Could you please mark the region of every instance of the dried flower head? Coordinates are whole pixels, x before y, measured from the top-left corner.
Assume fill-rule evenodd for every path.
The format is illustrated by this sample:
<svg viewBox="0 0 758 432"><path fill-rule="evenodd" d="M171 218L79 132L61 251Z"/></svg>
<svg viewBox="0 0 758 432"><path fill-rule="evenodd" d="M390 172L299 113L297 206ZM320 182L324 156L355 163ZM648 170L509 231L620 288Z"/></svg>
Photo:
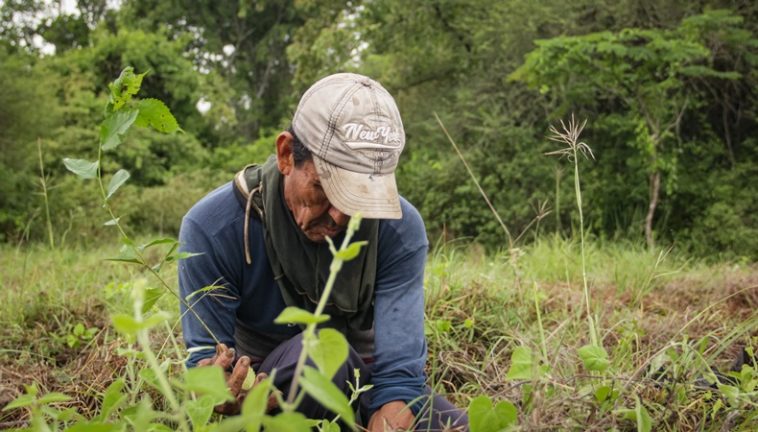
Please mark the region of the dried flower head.
<svg viewBox="0 0 758 432"><path fill-rule="evenodd" d="M560 132L555 126L550 126L550 131L551 135L547 136L549 140L562 143L567 147L555 151L544 153L548 155L566 156L570 159L574 157L580 152L587 158L595 159L594 155L590 147L584 142L579 141L579 137L587 122L586 118L580 125L576 122L573 112L567 126L563 120L560 121L562 129Z"/></svg>

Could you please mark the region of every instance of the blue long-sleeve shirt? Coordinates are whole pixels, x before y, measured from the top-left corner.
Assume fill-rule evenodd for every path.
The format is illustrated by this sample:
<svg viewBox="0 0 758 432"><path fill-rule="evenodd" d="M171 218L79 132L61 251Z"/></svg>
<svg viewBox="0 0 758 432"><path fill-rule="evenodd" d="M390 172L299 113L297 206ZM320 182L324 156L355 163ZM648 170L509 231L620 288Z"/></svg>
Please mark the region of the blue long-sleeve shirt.
<svg viewBox="0 0 758 432"><path fill-rule="evenodd" d="M212 355L215 342L198 318L202 320L219 341L231 347L235 346L235 328L238 322L275 340L284 341L298 333L301 328L274 324L273 320L286 306L267 259L262 225L256 217L249 220L249 241L252 264L246 265L243 239L244 211L238 202L231 182L213 191L195 205L183 219L179 237L182 251L202 253L179 262L180 296L184 298L207 286L224 287L192 295L188 301L194 311L188 311L185 304L181 304L183 334L186 346L191 352L188 365L193 366L201 359ZM377 272L374 294L374 347L372 371L371 410L377 409L390 401L410 402L424 394L425 386L424 368L427 351L423 325L424 313L423 283L428 244L422 219L416 209L401 196L402 219L382 220L379 226Z"/></svg>

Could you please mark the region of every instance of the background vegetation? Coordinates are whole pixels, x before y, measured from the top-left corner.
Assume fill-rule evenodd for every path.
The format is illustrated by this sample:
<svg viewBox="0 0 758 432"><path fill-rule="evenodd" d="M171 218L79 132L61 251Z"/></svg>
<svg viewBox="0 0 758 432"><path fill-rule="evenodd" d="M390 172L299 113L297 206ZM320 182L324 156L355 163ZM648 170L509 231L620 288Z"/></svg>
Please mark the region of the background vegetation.
<svg viewBox="0 0 758 432"><path fill-rule="evenodd" d="M115 8L104 0L79 0L77 11L54 2L15 0L2 3L0 40L0 240L11 243L47 239L37 147L42 151L55 243L86 243L100 236L101 227L86 216L96 203L85 200L85 186L65 175L61 157L93 155L96 132L89 126L102 120L106 85L126 64L149 72L142 93L166 101L186 133L169 137L147 132L132 136L117 163L134 173L128 191L118 202L138 232L176 232L182 213L204 192L225 181L242 165L263 159L272 149L275 133L287 126L299 95L316 79L335 71L356 71L376 77L397 96L409 140L400 171L400 191L420 208L433 239L471 238L490 248L503 247L504 237L433 117L436 111L460 147L493 204L515 232L521 232L542 206L553 211L540 222L539 232L572 233L576 223L566 205L574 188L556 160L545 158L547 126L571 113L590 120L583 137L593 148L598 162L585 167L584 183L590 236L673 245L701 256L755 260L758 255L756 176L756 81L758 5L748 1L542 1L507 0L492 3L473 0L406 2L392 0L239 2L130 0Z"/></svg>

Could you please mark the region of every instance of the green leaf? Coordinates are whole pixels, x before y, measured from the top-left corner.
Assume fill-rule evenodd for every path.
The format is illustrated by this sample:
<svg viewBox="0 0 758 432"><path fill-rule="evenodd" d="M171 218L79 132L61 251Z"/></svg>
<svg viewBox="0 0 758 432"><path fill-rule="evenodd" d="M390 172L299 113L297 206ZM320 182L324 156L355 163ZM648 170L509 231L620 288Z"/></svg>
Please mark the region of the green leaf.
<svg viewBox="0 0 758 432"><path fill-rule="evenodd" d="M349 349L348 344L345 338L339 331L332 329L322 329L319 332L314 345L309 351L309 355L318 368L327 378L332 379L335 374L339 369L348 357Z"/></svg>
<svg viewBox="0 0 758 432"><path fill-rule="evenodd" d="M97 177L97 170L99 165L98 161L90 162L86 160L65 158L64 157L63 162L67 169L77 175L83 179L91 179Z"/></svg>
<svg viewBox="0 0 758 432"><path fill-rule="evenodd" d="M29 394L23 394L8 404L3 408L3 411L7 411L12 409L26 407L31 405L35 403L35 395Z"/></svg>
<svg viewBox="0 0 758 432"><path fill-rule="evenodd" d="M585 368L590 371L597 371L601 372L607 369L610 363L608 359L608 355L604 348L596 345L587 345L580 348L578 351L579 356L583 363Z"/></svg>
<svg viewBox="0 0 758 432"><path fill-rule="evenodd" d="M533 379L534 374L532 356L532 352L530 348L522 346L514 348L511 357L511 365L506 377L508 380L529 380Z"/></svg>
<svg viewBox="0 0 758 432"><path fill-rule="evenodd" d="M347 398L337 386L328 378L312 367L306 367L300 382L303 389L312 397L322 405L340 416L345 423L352 427L355 423L354 413Z"/></svg>
<svg viewBox="0 0 758 432"><path fill-rule="evenodd" d="M186 411L190 418L192 425L194 426L194 430L200 430L203 426L207 425L213 413L215 399L213 395L205 395L193 400L189 400L185 401L185 405Z"/></svg>
<svg viewBox="0 0 758 432"><path fill-rule="evenodd" d="M740 392L738 388L734 386L730 385L722 384L718 384L717 386L720 392L726 397L728 402L730 406L735 407L739 407L739 400Z"/></svg>
<svg viewBox="0 0 758 432"><path fill-rule="evenodd" d="M598 387L594 393L594 397L598 403L602 403L608 400L612 402L617 398L619 394L619 390L613 390L612 386L602 386Z"/></svg>
<svg viewBox="0 0 758 432"><path fill-rule="evenodd" d="M265 417L263 421L264 426L264 430L282 432L296 432L311 431L311 423L305 416L300 413L294 412L286 412L273 417Z"/></svg>
<svg viewBox="0 0 758 432"><path fill-rule="evenodd" d="M104 393L100 413L99 417L97 418L103 421L107 420L111 413L121 405L126 400L127 396L122 393L125 383L124 378L119 378L110 384Z"/></svg>
<svg viewBox="0 0 758 432"><path fill-rule="evenodd" d="M111 179L109 183L108 188L106 199L108 199L128 180L130 176L129 172L123 169L119 169L114 175Z"/></svg>
<svg viewBox="0 0 758 432"><path fill-rule="evenodd" d="M637 430L639 432L650 432L652 429L652 420L649 414L642 403L638 397L634 397L636 398L635 412L636 416Z"/></svg>
<svg viewBox="0 0 758 432"><path fill-rule="evenodd" d="M328 321L330 316L324 315L317 316L305 310L293 306L289 306L283 310L280 314L274 321L275 324L316 324Z"/></svg>
<svg viewBox="0 0 758 432"><path fill-rule="evenodd" d="M258 432L262 424L266 411L270 391L272 387L272 381L270 377L262 381L249 392L244 401L241 412L246 421L246 432ZM250 368L247 378L251 377L255 378L255 372Z"/></svg>
<svg viewBox="0 0 758 432"><path fill-rule="evenodd" d="M149 385L155 389L161 391L161 386L157 376L154 370L150 368L144 368L139 370L138 375L143 380Z"/></svg>
<svg viewBox="0 0 758 432"><path fill-rule="evenodd" d="M256 373L252 367L248 367L248 370L244 381L243 381L241 389L245 391L248 391L252 389L254 385L256 377Z"/></svg>
<svg viewBox="0 0 758 432"><path fill-rule="evenodd" d="M145 315L166 292L166 290L162 288L149 288L145 290L144 302L142 308L142 313Z"/></svg>
<svg viewBox="0 0 758 432"><path fill-rule="evenodd" d="M203 367L195 367L187 370L184 380L185 388L190 391L194 391L201 394L213 396L214 405L224 402L234 400L227 386L223 371L220 367L214 366L207 366Z"/></svg>
<svg viewBox="0 0 758 432"><path fill-rule="evenodd" d="M133 338L140 329L140 325L131 315L125 314L116 314L111 317L114 328L121 333L131 338Z"/></svg>
<svg viewBox="0 0 758 432"><path fill-rule="evenodd" d="M357 257L360 252L361 247L366 245L369 243L366 241L359 241L350 244L346 249L340 250L335 254L335 258L338 258L344 261L350 261Z"/></svg>
<svg viewBox="0 0 758 432"><path fill-rule="evenodd" d="M64 402L72 400L72 398L62 393L55 392L49 393L44 395L39 398L38 402L41 404L49 404L53 403Z"/></svg>
<svg viewBox="0 0 758 432"><path fill-rule="evenodd" d="M100 131L100 143L103 151L115 149L121 144L121 136L126 133L137 118L138 111L134 110L121 111L110 114L106 118L101 124Z"/></svg>
<svg viewBox="0 0 758 432"><path fill-rule="evenodd" d="M151 127L156 130L163 133L172 133L179 130L179 125L167 106L162 101L155 99L149 98L140 100L138 104L139 115L136 120L136 125L140 127Z"/></svg>
<svg viewBox="0 0 758 432"><path fill-rule="evenodd" d="M109 101L112 105L113 111L117 111L130 101L132 97L139 91L143 77L148 73L135 74L132 67L129 66L124 68L118 78L108 85L111 94L110 95Z"/></svg>
<svg viewBox="0 0 758 432"><path fill-rule="evenodd" d="M488 396L480 396L472 400L468 408L469 426L471 432L493 432L502 431L512 425L516 424L518 415L516 407L508 401L501 401L493 407L492 402Z"/></svg>
<svg viewBox="0 0 758 432"><path fill-rule="evenodd" d="M145 244L141 245L138 249L141 251L143 251L149 248L157 245L166 244L171 244L173 245L179 243L176 239L168 237L165 238L155 239Z"/></svg>
<svg viewBox="0 0 758 432"><path fill-rule="evenodd" d="M149 329L154 327L166 321L170 320L172 316L169 312L163 311L158 311L150 316L141 323L141 329Z"/></svg>
<svg viewBox="0 0 758 432"><path fill-rule="evenodd" d="M133 246L124 244L121 248L120 247L119 256L111 258L107 258L104 260L110 261L125 262L129 263L142 264L142 262L134 250Z"/></svg>

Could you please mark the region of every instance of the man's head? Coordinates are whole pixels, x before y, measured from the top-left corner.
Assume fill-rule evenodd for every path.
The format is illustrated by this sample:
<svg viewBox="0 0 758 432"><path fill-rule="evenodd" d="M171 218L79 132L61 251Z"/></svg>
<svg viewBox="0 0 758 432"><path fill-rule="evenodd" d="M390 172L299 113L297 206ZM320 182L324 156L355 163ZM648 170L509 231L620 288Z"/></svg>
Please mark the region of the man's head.
<svg viewBox="0 0 758 432"><path fill-rule="evenodd" d="M344 229L351 215L361 211L364 218L395 219L402 217L394 172L405 141L404 129L394 99L380 84L364 76L355 74L335 74L322 79L306 91L299 104L290 129L277 137L277 157L280 171L284 174L284 197L296 221L307 237L313 241L323 241L326 236L332 237Z"/></svg>

